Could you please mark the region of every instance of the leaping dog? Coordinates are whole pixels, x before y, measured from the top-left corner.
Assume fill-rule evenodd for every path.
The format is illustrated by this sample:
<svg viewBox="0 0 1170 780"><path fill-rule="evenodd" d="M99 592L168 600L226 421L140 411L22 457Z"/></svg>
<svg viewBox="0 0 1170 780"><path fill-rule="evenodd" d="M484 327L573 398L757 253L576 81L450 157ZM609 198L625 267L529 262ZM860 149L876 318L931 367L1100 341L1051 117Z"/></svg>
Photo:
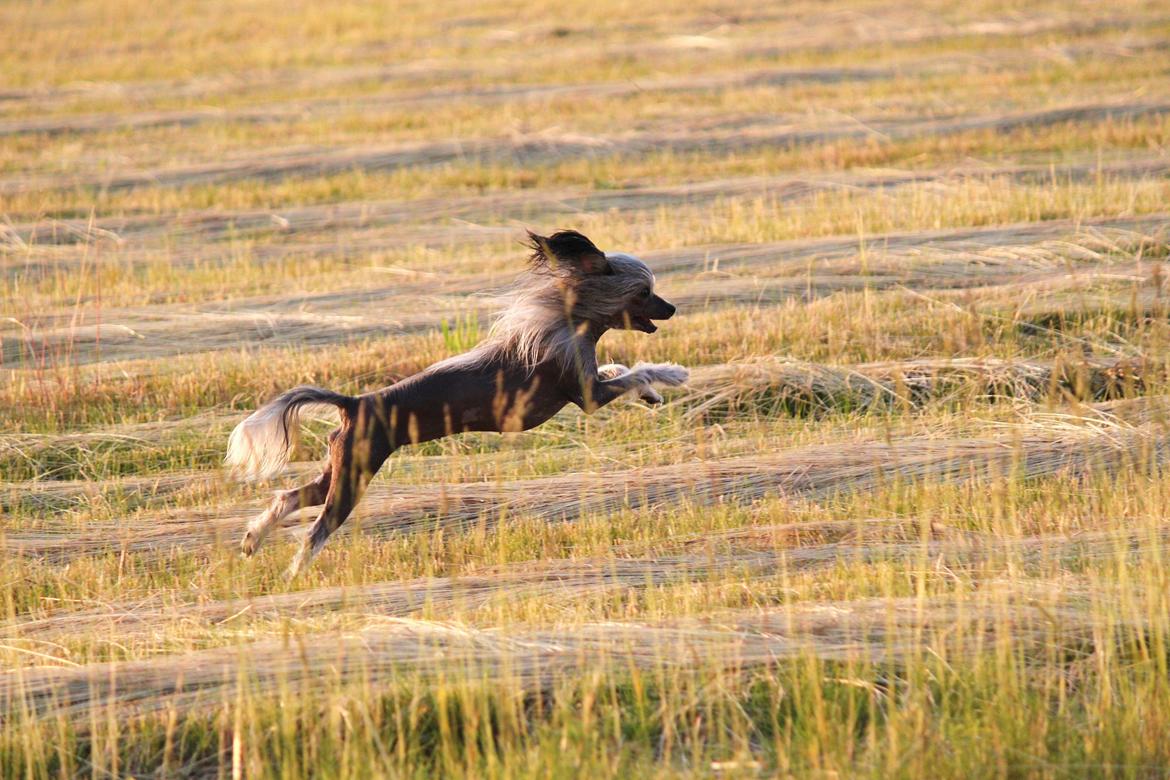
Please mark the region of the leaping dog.
<svg viewBox="0 0 1170 780"><path fill-rule="evenodd" d="M511 302L493 324L487 338L473 350L442 361L387 388L353 398L309 385L291 389L258 409L235 428L229 439L226 464L251 479L276 474L287 462L291 445L290 429L297 425L301 407L331 405L340 411L341 425L328 437L329 457L322 474L309 483L277 494L266 510L249 523L241 545L244 555L253 555L269 531L280 521L303 507L323 506L289 567L291 577L306 567L336 529L341 526L382 464L398 448L468 431L524 431L542 424L571 402L589 414L632 391L651 404L663 401L653 385L677 386L686 382L688 370L676 364L597 365L596 343L609 329L627 329L653 333L658 329L653 321L669 319L677 309L654 292L655 277L646 264L627 253L604 253L578 231L562 231L546 237L529 232L530 268Z"/></svg>

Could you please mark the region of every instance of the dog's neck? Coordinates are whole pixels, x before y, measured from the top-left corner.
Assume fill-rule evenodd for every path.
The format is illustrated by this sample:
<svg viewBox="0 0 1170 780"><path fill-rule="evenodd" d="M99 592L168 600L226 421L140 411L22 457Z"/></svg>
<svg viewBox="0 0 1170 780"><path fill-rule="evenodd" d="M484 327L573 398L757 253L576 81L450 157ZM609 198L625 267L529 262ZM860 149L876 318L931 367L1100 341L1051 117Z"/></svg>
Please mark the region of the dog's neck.
<svg viewBox="0 0 1170 780"><path fill-rule="evenodd" d="M582 332L582 337L589 340L595 346L603 335L610 329L609 326L599 323L593 320L584 320L581 325L576 325L580 332ZM584 328L580 327L584 324Z"/></svg>
<svg viewBox="0 0 1170 780"><path fill-rule="evenodd" d="M609 327L592 320L587 319L580 321L572 321L566 326L572 334L572 349L559 356L562 371L589 370L588 366L595 366L597 345L601 337L608 331Z"/></svg>

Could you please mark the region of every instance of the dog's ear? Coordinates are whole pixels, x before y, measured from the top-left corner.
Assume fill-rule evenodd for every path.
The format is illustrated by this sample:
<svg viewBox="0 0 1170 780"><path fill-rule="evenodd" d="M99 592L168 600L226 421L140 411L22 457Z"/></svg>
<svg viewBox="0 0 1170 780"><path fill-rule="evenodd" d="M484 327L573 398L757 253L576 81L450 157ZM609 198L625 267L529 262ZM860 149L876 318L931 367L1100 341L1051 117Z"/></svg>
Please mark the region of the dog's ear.
<svg viewBox="0 0 1170 780"><path fill-rule="evenodd" d="M592 241L579 232L572 230L559 231L548 237L541 236L531 231L527 232L528 240L527 245L532 251L530 261L534 269L538 271L566 272L577 275L607 274L613 272L603 252L594 245Z"/></svg>

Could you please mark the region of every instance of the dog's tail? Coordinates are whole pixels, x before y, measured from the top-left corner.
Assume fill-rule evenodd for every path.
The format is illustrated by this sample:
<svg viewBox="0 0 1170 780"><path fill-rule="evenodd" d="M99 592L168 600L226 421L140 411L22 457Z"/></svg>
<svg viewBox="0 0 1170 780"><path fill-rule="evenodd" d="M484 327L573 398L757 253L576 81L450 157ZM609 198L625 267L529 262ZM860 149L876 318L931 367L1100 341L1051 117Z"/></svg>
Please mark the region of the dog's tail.
<svg viewBox="0 0 1170 780"><path fill-rule="evenodd" d="M351 416L357 402L355 398L312 386L300 386L287 391L261 407L235 427L229 438L225 462L234 473L248 479L264 478L279 472L287 463L292 446L291 430L298 426L301 407L313 405L330 405L338 408L344 420Z"/></svg>

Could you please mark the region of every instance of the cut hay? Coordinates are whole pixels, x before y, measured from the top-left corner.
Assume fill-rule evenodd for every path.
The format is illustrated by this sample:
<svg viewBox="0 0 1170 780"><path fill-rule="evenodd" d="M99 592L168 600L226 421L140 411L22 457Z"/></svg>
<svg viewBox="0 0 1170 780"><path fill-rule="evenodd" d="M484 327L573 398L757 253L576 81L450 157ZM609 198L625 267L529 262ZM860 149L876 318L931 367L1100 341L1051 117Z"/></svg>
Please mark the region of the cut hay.
<svg viewBox="0 0 1170 780"><path fill-rule="evenodd" d="M769 496L817 499L846 495L900 482L957 482L1009 473L1029 478L1060 473L1081 473L1160 464L1170 447L1164 427L1157 422L1166 400L1160 397L1087 406L1083 414L1064 417L1059 425L1034 424L1000 437L951 439L943 438L907 438L890 442L853 442L804 448L786 452L664 466L487 483L459 483L442 486L388 485L385 491L371 491L346 529L360 527L363 533L380 536L434 529L461 529L480 524L491 525L502 517L549 521L571 521L629 510L658 510L729 503L744 504ZM9 552L61 560L113 551L159 556L210 544L234 544L241 528L239 509L213 509L201 513L187 512L150 516L114 525L91 524L85 532L65 536L15 530L5 538Z"/></svg>
<svg viewBox="0 0 1170 780"><path fill-rule="evenodd" d="M1157 560L1170 538L1170 529L1091 531L1073 534L1002 538L911 519L873 518L744 527L701 536L656 541L653 556L522 562L453 576L322 588L223 601L182 603L158 599L130 600L83 610L63 609L43 617L18 619L0 624L0 639L7 643L65 641L79 632L117 637L119 642L149 641L174 628L212 632L228 622L236 632L262 632L280 621L349 617L365 622L437 613L470 615L501 600L540 599L545 605L568 605L605 594L722 580L764 583L778 576L860 565L928 560L938 570L975 573L983 581L1008 573L1056 565L1069 569L1107 560L1128 566Z"/></svg>
<svg viewBox="0 0 1170 780"><path fill-rule="evenodd" d="M475 139L401 143L391 146L361 146L325 151L301 146L237 159L96 174L23 176L0 179L0 196L78 188L100 188L112 192L141 187L159 188L224 184L246 180L278 181L292 177L323 177L355 171L379 172L471 161L487 165L507 164L525 167L554 164L566 160L623 156L641 157L668 152L679 154L732 154L770 148L800 146L880 137L898 140L948 136L968 132L1009 132L1023 128L1040 128L1075 122L1125 121L1170 114L1170 103L1152 101L1134 103L1102 102L1027 111L973 115L950 119L880 120L864 123L849 119L816 129L793 129L790 124L763 119L733 130L684 131L662 128L595 137L542 134L510 139Z"/></svg>
<svg viewBox="0 0 1170 780"><path fill-rule="evenodd" d="M1011 292L1024 282L1044 288L1045 297L1093 282L1090 271L1114 271L1122 260L1133 266L1133 255L1163 251L1169 215L1076 221L1056 220L997 227L872 235L866 249L855 237L695 247L648 254L648 261L669 284L670 296L687 312L721 307L771 305L851 291L882 290ZM460 271L412 275L372 287L293 295L263 295L220 303L138 306L79 313L73 306L45 312L0 329L0 360L13 367L33 369L62 360L72 366L96 363L137 362L239 349L243 344L259 348L310 348L399 334L415 334L437 329L443 319L474 315L486 320L490 307L482 292L503 287L514 275ZM340 241L335 237L321 244L320 254L305 240L256 246L256 262L265 263L265 257L336 255ZM347 235L344 251L360 256L404 245L401 237ZM431 238L467 232L465 224L435 227ZM464 237L482 243L485 228L477 227ZM728 274L704 273L714 259ZM208 257L201 244L191 257L207 263ZM115 256L123 263L135 253L121 250ZM135 251L154 258L158 251L148 248ZM510 228L491 229L508 236Z"/></svg>
<svg viewBox="0 0 1170 780"><path fill-rule="evenodd" d="M827 366L772 356L695 369L685 392L672 402L683 408L686 419L733 417L743 415L806 414L833 411L868 409L877 406L919 406L929 401L944 404L962 400L1003 398L1027 401L1097 401L1137 395L1154 379L1165 379L1165 366L1141 359L1072 357L1056 360L1004 360L985 358L924 359L863 364L854 366Z"/></svg>
<svg viewBox="0 0 1170 780"><path fill-rule="evenodd" d="M1137 635L1146 628L1144 622L1119 617L1107 621L1087 608L1082 598L1054 596L1038 599L1033 589L1019 596L994 590L968 598L908 599L871 599L715 614L701 619L680 619L658 623L588 623L555 629L502 630L397 618L358 632L281 641L266 640L235 648L191 652L144 661L89 664L78 668L20 669L0 675L0 713L27 718L54 716L83 719L95 708L110 708L124 718L139 712L221 706L226 696L299 696L357 685L367 692L392 690L395 680L430 678L448 683L498 681L526 691L541 690L590 671L620 676L632 670L744 671L789 659L811 657L834 661L896 664L927 655L954 663L998 644L1008 643L1016 652L1052 649L1054 641L1082 653L1097 637Z"/></svg>

